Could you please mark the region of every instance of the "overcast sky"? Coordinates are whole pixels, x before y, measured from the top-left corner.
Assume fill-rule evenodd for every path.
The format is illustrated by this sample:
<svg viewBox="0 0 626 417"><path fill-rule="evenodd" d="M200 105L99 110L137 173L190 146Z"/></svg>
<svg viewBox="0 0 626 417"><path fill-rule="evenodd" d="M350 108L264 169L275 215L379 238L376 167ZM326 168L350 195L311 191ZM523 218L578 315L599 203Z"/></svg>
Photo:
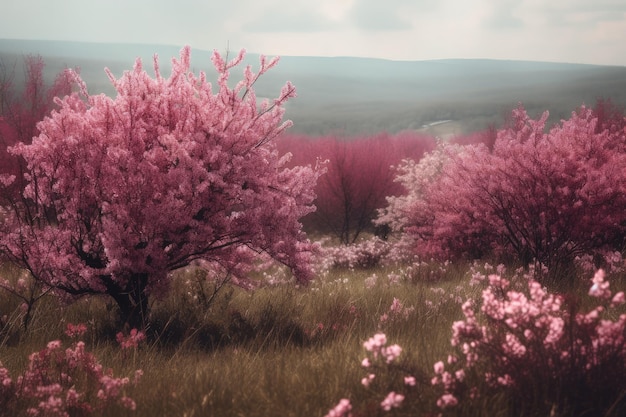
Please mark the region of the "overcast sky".
<svg viewBox="0 0 626 417"><path fill-rule="evenodd" d="M273 55L350 56L375 57L399 60L418 60L448 58L492 58L599 64L626 65L626 0L220 0L0 0L0 38L10 38L170 44L180 46L188 44L195 48L224 50L245 48L249 51Z"/></svg>

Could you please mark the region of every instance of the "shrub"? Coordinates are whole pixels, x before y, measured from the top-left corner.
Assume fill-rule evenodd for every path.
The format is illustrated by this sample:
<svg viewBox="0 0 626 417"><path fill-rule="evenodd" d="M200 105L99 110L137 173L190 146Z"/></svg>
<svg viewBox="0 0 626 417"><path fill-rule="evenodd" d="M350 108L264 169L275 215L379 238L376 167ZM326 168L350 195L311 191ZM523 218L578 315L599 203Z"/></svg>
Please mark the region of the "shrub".
<svg viewBox="0 0 626 417"><path fill-rule="evenodd" d="M84 342L77 341L63 351L61 340L50 341L45 348L30 355L27 369L15 379L11 378L9 371L0 364L0 405L3 415L16 415L25 409L29 415L36 416L55 417L84 416L99 413L108 408L118 406L134 410L136 405L132 398L125 395L125 387L130 384L136 384L143 373L139 370L135 372L134 379L114 377L111 370L103 368L93 354L87 352ZM82 334L81 329L68 329L74 335Z"/></svg>
<svg viewBox="0 0 626 417"><path fill-rule="evenodd" d="M571 415L580 415L585 412L595 415L622 415L626 408L622 398L626 388L623 375L626 370L626 314L618 314L617 307L624 303L624 292L612 293L603 271L599 270L594 276L589 294L598 305L588 311L581 310L582 300L572 295L566 297L549 293L542 285L528 276L515 278L518 285L526 281L526 288L517 290L512 282L499 275L482 276L475 274L474 279L486 284L481 301L467 300L462 307L464 319L453 323L451 344L457 351L448 358L449 369L445 371L443 360L434 365L435 373L432 383L440 389L439 406L443 409L471 400L479 395L491 396L500 391L505 391L517 409L526 414L556 412ZM471 373L484 383L473 386L464 379Z"/></svg>

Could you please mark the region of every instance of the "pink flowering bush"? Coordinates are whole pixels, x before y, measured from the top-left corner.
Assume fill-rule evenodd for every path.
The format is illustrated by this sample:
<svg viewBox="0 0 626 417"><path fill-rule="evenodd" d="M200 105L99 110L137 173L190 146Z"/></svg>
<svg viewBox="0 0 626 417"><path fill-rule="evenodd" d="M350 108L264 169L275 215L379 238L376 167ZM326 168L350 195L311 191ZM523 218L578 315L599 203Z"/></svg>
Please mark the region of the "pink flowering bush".
<svg viewBox="0 0 626 417"><path fill-rule="evenodd" d="M126 387L137 383L142 374L141 370L137 370L132 380L126 377L114 377L111 369L105 369L97 360L94 355L86 351L84 342L78 340L64 350L61 341L50 341L43 350L30 354L27 369L15 379L11 377L9 371L0 364L0 410L2 415L16 415L24 409L29 416L56 417L83 416L100 413L105 409L116 406L134 410L137 404L126 394Z"/></svg>
<svg viewBox="0 0 626 417"><path fill-rule="evenodd" d="M393 230L400 233L400 241L416 255L441 259L478 259L490 256L507 262L515 259L525 265L535 262L548 266L551 278L574 278L572 271L575 258L585 254L621 250L626 230L626 132L623 128L598 130L598 119L589 108L582 107L561 123L547 129L547 112L534 121L521 106L512 112L510 120L504 128L498 131L492 147L481 144L464 146L444 144L417 162L407 161L399 167L397 179L406 189L406 195L388 198L388 207L381 211L377 222L390 225Z"/></svg>
<svg viewBox="0 0 626 417"><path fill-rule="evenodd" d="M618 309L624 302L624 292L613 293L602 269L593 277L589 293L596 306L588 311L582 311L580 298L573 295L564 296L553 294L532 278L513 277L527 281L524 290L513 289L512 282L499 275L472 277L485 285L481 300L467 300L462 307L464 319L453 323L451 344L457 351L448 358L448 370L442 361L435 364L432 384L440 389L439 408L446 409L490 391L506 391L520 410L535 411L543 405L549 405L560 412L577 413L593 409L595 415L602 415L610 409L626 411L626 405L618 400L626 389L626 382L623 377L626 367L626 314L620 314ZM471 384L465 379L471 373L475 378Z"/></svg>

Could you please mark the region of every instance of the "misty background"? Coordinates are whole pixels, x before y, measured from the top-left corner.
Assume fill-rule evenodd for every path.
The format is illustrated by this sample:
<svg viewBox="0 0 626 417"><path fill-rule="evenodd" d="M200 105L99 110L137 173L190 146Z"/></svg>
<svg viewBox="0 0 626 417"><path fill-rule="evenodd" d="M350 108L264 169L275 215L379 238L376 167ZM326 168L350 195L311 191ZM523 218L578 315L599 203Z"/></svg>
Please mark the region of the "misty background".
<svg viewBox="0 0 626 417"><path fill-rule="evenodd" d="M263 76L255 86L258 97L274 98L287 80L296 86L298 97L288 102L285 118L293 120L291 132L318 135L331 133L350 136L382 132L395 133L404 130L417 130L443 137L466 134L485 129L489 124L500 126L509 112L521 102L533 117L546 110L550 112L550 124L566 118L580 105L593 106L598 98L610 99L619 106L626 106L626 67L616 66L485 59L454 59L411 61L395 61L375 58L283 56L278 65ZM147 71L153 75L152 56L158 54L162 75L169 75L171 58L177 57L182 46L0 39L0 58L8 69L15 63L16 82L23 78L22 61L25 55L42 55L46 64L46 77L50 79L65 67L79 68L91 94L104 93L111 96L115 93L104 71L106 66L118 77L132 68L136 57L141 58ZM192 48L192 67L194 72L205 71L210 81L215 79L215 72L210 59L212 51ZM248 53L244 63L258 70L259 54ZM243 66L233 68L231 79L234 83L242 78ZM230 50L228 56L235 57L239 50Z"/></svg>

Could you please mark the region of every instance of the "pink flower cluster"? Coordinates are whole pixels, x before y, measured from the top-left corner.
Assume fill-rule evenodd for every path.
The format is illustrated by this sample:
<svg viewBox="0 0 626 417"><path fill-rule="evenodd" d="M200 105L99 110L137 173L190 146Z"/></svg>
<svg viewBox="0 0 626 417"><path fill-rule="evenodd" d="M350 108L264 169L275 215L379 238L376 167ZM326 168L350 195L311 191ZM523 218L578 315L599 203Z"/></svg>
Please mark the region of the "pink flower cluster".
<svg viewBox="0 0 626 417"><path fill-rule="evenodd" d="M374 358L382 357L388 365L389 364L399 357L402 351L402 349L399 345L395 344L390 346L385 346L387 342L386 334L381 333L377 333L372 337L367 340L363 345L368 352L372 352Z"/></svg>
<svg viewBox="0 0 626 417"><path fill-rule="evenodd" d="M122 349L124 350L132 348L134 349L137 348L142 341L145 340L145 335L142 331L138 331L136 328L130 329L129 336L124 336L123 332L117 332L116 339Z"/></svg>
<svg viewBox="0 0 626 417"><path fill-rule="evenodd" d="M610 314L617 319L603 318L603 314L624 302L624 292L619 292L613 296L603 270L599 270L594 276L589 294L603 303L586 313L577 311L581 301L551 294L539 283L531 279L527 281L526 291L511 290L512 283L498 275L491 275L486 279L474 279L487 285L483 292L480 307L472 300L466 301L462 307L464 319L453 323L451 344L460 351L462 360L458 362L454 355L449 358L448 363L457 367L457 372L445 372L443 362L437 362L434 366L435 376L432 380L432 384L441 388L442 394L437 403L441 409L458 404L457 392L477 392L464 386L465 369L475 369L482 374L488 385L494 388L511 388L523 393L526 388L539 380L563 383L578 378L586 384L593 384L594 380L610 368L623 367L626 362L626 314Z"/></svg>
<svg viewBox="0 0 626 417"><path fill-rule="evenodd" d="M71 338L79 338L83 336L87 330L87 326L85 324L81 323L78 324L68 323L66 327L65 334Z"/></svg>
<svg viewBox="0 0 626 417"><path fill-rule="evenodd" d="M28 405L27 413L31 416L66 417L73 415L87 415L101 411L114 404L133 410L136 406L132 398L125 395L124 389L130 382L129 378L117 378L112 375L112 370L104 368L91 353L86 351L84 342L78 341L63 351L61 341L56 340L48 343L45 349L30 354L27 369L14 382L7 369L0 364L0 409L18 412L14 407L17 400ZM134 383L137 383L142 374L140 370L135 373Z"/></svg>
<svg viewBox="0 0 626 417"><path fill-rule="evenodd" d="M349 245L332 246L324 247L320 254L324 263L328 263L332 260L330 266L338 268L346 268L350 269L361 268L370 268L379 265L387 255L390 249L390 244L378 238L372 238L361 242Z"/></svg>
<svg viewBox="0 0 626 417"><path fill-rule="evenodd" d="M381 333L377 333L362 344L369 354L361 361L361 366L367 370L368 374L361 379L361 384L366 388L373 391L376 387L372 384L376 377L375 371L394 370L404 371L402 367L394 363L402 353L402 349L399 345L395 344L387 346L387 338L385 334ZM401 393L396 390L388 391L387 387L384 392L388 392L380 403L380 408L385 411L400 407L405 399L405 394ZM351 416L352 405L348 399L342 399L325 417L346 417ZM404 374L401 387L412 387L416 386L417 382L414 376Z"/></svg>
<svg viewBox="0 0 626 417"><path fill-rule="evenodd" d="M382 325L391 322L401 320L408 320L409 316L416 310L413 306L409 307L405 307L402 302L398 299L394 297L394 298L390 307L389 310L380 317L379 322Z"/></svg>
<svg viewBox="0 0 626 417"><path fill-rule="evenodd" d="M325 417L351 417L352 415L350 411L352 410L352 406L349 399L343 399L340 400L338 404L325 415Z"/></svg>

